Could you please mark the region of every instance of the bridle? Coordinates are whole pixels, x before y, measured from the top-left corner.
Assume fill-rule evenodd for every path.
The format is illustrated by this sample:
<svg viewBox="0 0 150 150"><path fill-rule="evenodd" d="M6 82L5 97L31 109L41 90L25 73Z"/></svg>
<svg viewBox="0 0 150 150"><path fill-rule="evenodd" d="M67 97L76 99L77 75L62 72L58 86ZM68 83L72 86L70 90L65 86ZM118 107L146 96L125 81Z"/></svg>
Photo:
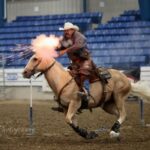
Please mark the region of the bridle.
<svg viewBox="0 0 150 150"><path fill-rule="evenodd" d="M33 73L32 77L35 79L36 79L45 73L49 70L55 65L56 61L54 61L50 66L43 71L41 71L36 77ZM38 66L41 62L41 59L37 65L36 64L33 71L31 72L35 73L35 71Z"/></svg>

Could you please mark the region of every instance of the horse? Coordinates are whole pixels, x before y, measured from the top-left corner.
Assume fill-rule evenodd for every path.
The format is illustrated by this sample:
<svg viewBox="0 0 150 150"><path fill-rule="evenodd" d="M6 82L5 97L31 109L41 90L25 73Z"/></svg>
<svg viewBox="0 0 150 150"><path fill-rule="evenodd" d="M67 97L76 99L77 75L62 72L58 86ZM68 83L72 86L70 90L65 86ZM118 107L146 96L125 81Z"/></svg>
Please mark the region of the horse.
<svg viewBox="0 0 150 150"><path fill-rule="evenodd" d="M92 139L98 136L97 132L89 131L78 126L76 114L81 107L82 103L82 99L78 94L79 88L73 77L71 75L68 70L64 69L64 68L54 57L48 58L43 58L39 54L35 52L31 57L25 67L22 74L24 78L30 78L37 73L44 74L46 80L51 88L55 94L57 102L62 106L64 110L65 120L76 133L82 137L86 139ZM101 81L96 81L90 84L90 88L89 91L91 95L88 102L88 109L98 108L97 107L101 108L108 113L115 115L117 119L110 129L110 137L120 137L120 128L123 122L125 121L126 117L125 102L129 94L133 91L139 96L141 94L141 90L135 91L136 86L133 86L128 79L123 73L118 70L114 69L108 69L109 73L111 74L111 78L107 81L109 82L104 86ZM105 93L105 98L103 97Z"/></svg>

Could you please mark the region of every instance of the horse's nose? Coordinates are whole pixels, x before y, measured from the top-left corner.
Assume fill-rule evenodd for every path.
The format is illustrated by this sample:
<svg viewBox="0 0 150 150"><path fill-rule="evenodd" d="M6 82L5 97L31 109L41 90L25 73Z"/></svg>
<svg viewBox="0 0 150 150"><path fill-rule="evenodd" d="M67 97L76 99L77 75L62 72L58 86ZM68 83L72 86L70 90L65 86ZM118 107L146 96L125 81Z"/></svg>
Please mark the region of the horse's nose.
<svg viewBox="0 0 150 150"><path fill-rule="evenodd" d="M25 70L21 73L23 74L27 74L27 71Z"/></svg>
<svg viewBox="0 0 150 150"><path fill-rule="evenodd" d="M22 73L23 77L26 77L27 73L27 71L25 69Z"/></svg>

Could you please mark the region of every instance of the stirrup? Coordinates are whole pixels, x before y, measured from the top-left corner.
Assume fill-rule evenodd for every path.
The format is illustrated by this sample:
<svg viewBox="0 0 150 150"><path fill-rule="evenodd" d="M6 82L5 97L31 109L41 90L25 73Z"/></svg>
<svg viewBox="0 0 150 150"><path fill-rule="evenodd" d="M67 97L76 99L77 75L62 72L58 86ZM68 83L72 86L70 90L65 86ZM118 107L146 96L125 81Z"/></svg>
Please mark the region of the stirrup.
<svg viewBox="0 0 150 150"><path fill-rule="evenodd" d="M78 95L81 99L81 105L80 109L88 109L89 97L85 92L78 91L77 95L78 93Z"/></svg>
<svg viewBox="0 0 150 150"><path fill-rule="evenodd" d="M84 92L78 91L77 93L80 98L81 96L81 99L85 101L89 101L89 95L88 94Z"/></svg>

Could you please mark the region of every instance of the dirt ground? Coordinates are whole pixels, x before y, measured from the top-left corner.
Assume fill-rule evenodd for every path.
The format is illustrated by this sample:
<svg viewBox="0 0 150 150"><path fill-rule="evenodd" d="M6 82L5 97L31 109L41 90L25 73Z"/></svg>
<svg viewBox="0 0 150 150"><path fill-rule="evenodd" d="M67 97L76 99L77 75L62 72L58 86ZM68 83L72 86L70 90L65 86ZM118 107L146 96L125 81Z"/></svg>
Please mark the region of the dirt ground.
<svg viewBox="0 0 150 150"><path fill-rule="evenodd" d="M92 140L86 140L79 136L65 123L64 116L62 113L56 112L51 110L51 106L56 106L56 103L52 101L33 101L33 135L28 134L31 133L29 129L29 103L26 101L2 101L1 99L0 104L0 150L101 150L149 150L150 148L150 104L145 104L145 111L144 115L147 126L143 127L140 124L139 104L136 102L127 102L126 105L127 113L128 117L121 129L121 140L119 141L116 139L111 139L109 136L109 130L115 121L115 117L106 113L102 110L98 108L98 109L93 110L93 113L91 113L87 110L83 111L83 114L78 115L79 127L85 128L89 130L93 130L100 129L99 136Z"/></svg>

